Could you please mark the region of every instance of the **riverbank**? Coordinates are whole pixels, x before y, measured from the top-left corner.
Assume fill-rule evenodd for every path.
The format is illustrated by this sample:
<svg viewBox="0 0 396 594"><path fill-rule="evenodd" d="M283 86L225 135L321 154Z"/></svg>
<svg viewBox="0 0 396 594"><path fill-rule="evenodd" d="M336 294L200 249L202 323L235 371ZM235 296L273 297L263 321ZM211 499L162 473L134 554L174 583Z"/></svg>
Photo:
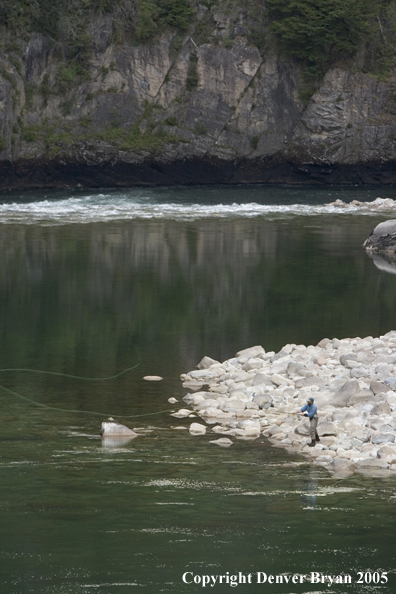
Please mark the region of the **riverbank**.
<svg viewBox="0 0 396 594"><path fill-rule="evenodd" d="M265 351L262 346L255 346L238 352L233 358L221 363L208 357L203 358L197 369L181 376L183 386L192 391L183 399L210 427L210 432L230 441L218 441L219 445L231 445L233 439L251 440L265 435L273 445L296 451L310 457L312 461L338 473L367 472L396 472L396 330L377 338L323 339L315 346L287 344L278 353ZM318 408L319 419L318 430L320 441L313 447L309 447L309 421L297 414L308 398L313 397ZM206 426L190 428L192 432L206 433ZM192 411L182 409L173 416L184 417Z"/></svg>
<svg viewBox="0 0 396 594"><path fill-rule="evenodd" d="M59 155L24 158L2 161L0 173L0 191L5 192L44 189L118 188L206 185L214 184L235 185L272 184L306 186L331 186L335 185L356 186L376 186L380 184L388 187L396 183L395 162L384 163L379 162L351 164L347 166L340 164L308 164L290 160L281 156L235 157L231 159L224 159L216 155L192 156L183 154L155 156L127 155L122 151L118 151L109 145L102 146L100 151L82 145ZM338 203L334 206L346 206Z"/></svg>

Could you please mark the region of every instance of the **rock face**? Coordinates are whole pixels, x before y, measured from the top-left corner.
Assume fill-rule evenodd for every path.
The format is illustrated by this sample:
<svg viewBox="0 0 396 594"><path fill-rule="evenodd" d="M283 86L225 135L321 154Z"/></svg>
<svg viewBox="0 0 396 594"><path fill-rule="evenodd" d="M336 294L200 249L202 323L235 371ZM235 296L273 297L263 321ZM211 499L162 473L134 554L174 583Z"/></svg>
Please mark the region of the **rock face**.
<svg viewBox="0 0 396 594"><path fill-rule="evenodd" d="M212 425L212 432L239 440L254 440L264 434L274 445L291 448L308 456L314 461L337 473L360 471L368 472L389 471L396 460L396 330L378 338L324 339L316 346L287 344L277 353L265 351L261 346L237 352L235 357L222 363L215 362L204 369L183 374L181 378L184 382L199 378L203 385L209 386L208 390L185 395L184 399L208 425ZM309 421L297 413L309 397L313 397L318 407L319 422L317 428L320 440L315 447L308 447L309 435ZM194 422L189 431L204 434L205 426ZM209 443L221 443L218 439ZM300 381L312 378L310 382Z"/></svg>
<svg viewBox="0 0 396 594"><path fill-rule="evenodd" d="M396 220L388 220L377 225L363 245L369 252L389 254L396 254Z"/></svg>
<svg viewBox="0 0 396 594"><path fill-rule="evenodd" d="M125 41L115 44L112 18L105 16L94 19L89 26L90 48L87 70L83 77L76 75L59 60L59 48L41 33L33 33L24 46L21 55L2 53L0 73L0 188L91 186L125 186L137 184L279 182L297 182L394 183L396 179L396 113L393 82L378 82L371 76L339 68L329 69L317 91L306 106L300 100L301 78L298 64L271 51L262 54L249 40L242 10L233 38L223 42L225 15L215 14L212 20L212 36L216 43L194 37L200 21L199 7L196 28L181 39L169 31L150 43L138 45Z"/></svg>

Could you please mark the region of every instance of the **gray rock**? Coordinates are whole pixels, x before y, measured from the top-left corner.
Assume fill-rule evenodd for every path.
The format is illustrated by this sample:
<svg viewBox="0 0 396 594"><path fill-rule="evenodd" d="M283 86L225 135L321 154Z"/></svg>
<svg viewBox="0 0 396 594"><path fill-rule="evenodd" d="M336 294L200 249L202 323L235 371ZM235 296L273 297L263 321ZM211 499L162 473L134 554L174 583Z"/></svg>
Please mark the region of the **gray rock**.
<svg viewBox="0 0 396 594"><path fill-rule="evenodd" d="M258 345L256 346L245 349L242 350L236 353L237 358L241 357L245 357L250 358L265 354L265 349L261 346Z"/></svg>
<svg viewBox="0 0 396 594"><path fill-rule="evenodd" d="M186 379L182 384L182 386L188 389L193 390L198 390L203 386L203 382L199 382L195 380L191 379Z"/></svg>
<svg viewBox="0 0 396 594"><path fill-rule="evenodd" d="M366 443L370 441L371 435L370 431L364 430L360 431L358 431L354 433L354 439L356 439L362 442L362 443Z"/></svg>
<svg viewBox="0 0 396 594"><path fill-rule="evenodd" d="M364 366L359 364L358 367L351 369L351 377L354 378L360 378L367 377L370 375L370 371L365 367ZM349 363L353 363L355 362L351 362Z"/></svg>
<svg viewBox="0 0 396 594"><path fill-rule="evenodd" d="M329 405L330 404L335 407L344 407L348 406L349 401L352 396L357 393L359 389L359 385L356 379L351 380L347 381L341 387L334 395L329 401Z"/></svg>
<svg viewBox="0 0 396 594"><path fill-rule="evenodd" d="M278 425L274 424L275 425L272 425L268 428L265 431L266 434L270 436L274 435L278 433L283 433L283 431Z"/></svg>
<svg viewBox="0 0 396 594"><path fill-rule="evenodd" d="M139 435L127 427L127 426L110 421L104 421L101 426L101 433L102 437L118 437L116 436L125 437L136 437Z"/></svg>
<svg viewBox="0 0 396 594"><path fill-rule="evenodd" d="M289 379L282 375L274 373L274 374L270 376L273 383L274 384L278 386L289 385L294 385L293 381Z"/></svg>
<svg viewBox="0 0 396 594"><path fill-rule="evenodd" d="M386 469L390 466L389 465L386 461L375 458L369 457L371 458L367 458L359 460L355 460L354 463L357 470L362 469L373 469L371 468L380 469Z"/></svg>
<svg viewBox="0 0 396 594"><path fill-rule="evenodd" d="M372 443L376 445L386 443L394 443L395 441L395 435L391 433L380 433L372 438Z"/></svg>
<svg viewBox="0 0 396 594"><path fill-rule="evenodd" d="M385 459L390 455L395 455L396 453L396 448L386 445L385 445L378 450L378 457L381 459Z"/></svg>
<svg viewBox="0 0 396 594"><path fill-rule="evenodd" d="M385 393L391 390L391 387L384 382L373 380L370 384L370 389L373 393L375 395L381 392Z"/></svg>
<svg viewBox="0 0 396 594"><path fill-rule="evenodd" d="M221 403L219 401L212 399L205 399L199 403L195 406L194 407L197 412L202 411L209 408L209 407L217 409L219 408Z"/></svg>
<svg viewBox="0 0 396 594"><path fill-rule="evenodd" d="M386 402L382 402L376 405L375 405L371 412L372 415L388 415L391 413L391 409L388 403Z"/></svg>
<svg viewBox="0 0 396 594"><path fill-rule="evenodd" d="M360 449L363 445L364 442L361 440L355 437L354 436L351 440L352 447Z"/></svg>
<svg viewBox="0 0 396 594"><path fill-rule="evenodd" d="M389 220L378 224L366 240L363 245L367 250L382 253L394 253L396 250L396 220Z"/></svg>
<svg viewBox="0 0 396 594"><path fill-rule="evenodd" d="M387 378L393 371L394 365L392 364L385 363L381 363L375 368L375 372L380 380L383 380ZM386 389L388 389L388 385L387 387L385 383ZM380 391L384 391L383 389Z"/></svg>
<svg viewBox="0 0 396 594"><path fill-rule="evenodd" d="M296 380L295 385L296 389L300 389L304 387L316 385L321 386L325 386L326 384L325 380L323 378L316 376L310 376L312 377L308 377L301 379Z"/></svg>
<svg viewBox="0 0 396 594"><path fill-rule="evenodd" d="M298 375L303 375L302 371L303 372L305 368L300 364L293 361L292 361L288 363L287 370L287 374L291 377Z"/></svg>
<svg viewBox="0 0 396 594"><path fill-rule="evenodd" d="M269 395L258 395L253 398L253 402L257 404L261 410L262 409L266 407L265 406L269 404L271 407L272 399Z"/></svg>
<svg viewBox="0 0 396 594"><path fill-rule="evenodd" d="M206 433L206 426L203 425L198 423L192 423L189 428L189 432L192 434L197 435L201 435Z"/></svg>
<svg viewBox="0 0 396 594"><path fill-rule="evenodd" d="M220 439L208 441L210 442L209 443L215 444L224 447L228 447L232 445L234 443L228 438L218 438Z"/></svg>
<svg viewBox="0 0 396 594"><path fill-rule="evenodd" d="M153 375L143 376L143 380L148 381L160 381L164 379L160 376Z"/></svg>
<svg viewBox="0 0 396 594"><path fill-rule="evenodd" d="M273 381L272 383L270 376L264 373L258 372L255 376L252 383L253 386L258 385L262 385L262 384L274 387Z"/></svg>
<svg viewBox="0 0 396 594"><path fill-rule="evenodd" d="M245 371L249 371L253 369L259 369L264 365L264 361L262 359L256 358L250 358L241 368Z"/></svg>
<svg viewBox="0 0 396 594"><path fill-rule="evenodd" d="M327 436L336 436L338 435L338 431L337 427L334 423L328 422L319 422L318 425L317 430L320 437Z"/></svg>
<svg viewBox="0 0 396 594"><path fill-rule="evenodd" d="M371 428L376 431L380 430L385 424L384 420L381 418L373 418L375 419L371 420L370 425Z"/></svg>
<svg viewBox="0 0 396 594"><path fill-rule="evenodd" d="M232 400L228 400L224 402L220 405L221 410L226 411L231 409L236 411L239 410L244 410L246 405L246 403L240 400L234 399Z"/></svg>
<svg viewBox="0 0 396 594"><path fill-rule="evenodd" d="M286 351L282 349L277 353L271 357L270 361L273 363L279 359L280 359L289 355L290 354Z"/></svg>
<svg viewBox="0 0 396 594"><path fill-rule="evenodd" d="M310 427L308 422L301 422L294 430L294 432L299 435L306 436L310 435Z"/></svg>
<svg viewBox="0 0 396 594"><path fill-rule="evenodd" d="M179 409L177 412L173 413L170 415L176 418L184 418L188 417L191 413L193 411L186 409Z"/></svg>
<svg viewBox="0 0 396 594"><path fill-rule="evenodd" d="M287 438L285 438L281 440L281 444L288 445L292 445L292 443L291 439Z"/></svg>
<svg viewBox="0 0 396 594"><path fill-rule="evenodd" d="M351 353L346 353L340 356L339 360L341 364L345 366L348 360L349 361L353 361L357 362L357 356L355 353L349 352Z"/></svg>
<svg viewBox="0 0 396 594"><path fill-rule="evenodd" d="M396 391L396 377L389 377L384 380L384 384L390 388L390 390ZM380 391L385 392L388 390L383 389Z"/></svg>
<svg viewBox="0 0 396 594"><path fill-rule="evenodd" d="M321 455L316 457L316 462L323 464L332 464L333 462L333 457L329 455L323 454Z"/></svg>
<svg viewBox="0 0 396 594"><path fill-rule="evenodd" d="M350 397L349 404L351 406L353 406L369 400L373 397L373 393L372 391L368 389L363 389L365 390L360 390Z"/></svg>
<svg viewBox="0 0 396 594"><path fill-rule="evenodd" d="M208 369L211 365L220 363L219 362L219 361L213 359L207 356L204 356L201 360L197 366L200 370Z"/></svg>
<svg viewBox="0 0 396 594"><path fill-rule="evenodd" d="M338 473L342 475L343 474L350 474L354 471L355 467L354 463L348 459L335 457L334 459L333 457L333 469Z"/></svg>

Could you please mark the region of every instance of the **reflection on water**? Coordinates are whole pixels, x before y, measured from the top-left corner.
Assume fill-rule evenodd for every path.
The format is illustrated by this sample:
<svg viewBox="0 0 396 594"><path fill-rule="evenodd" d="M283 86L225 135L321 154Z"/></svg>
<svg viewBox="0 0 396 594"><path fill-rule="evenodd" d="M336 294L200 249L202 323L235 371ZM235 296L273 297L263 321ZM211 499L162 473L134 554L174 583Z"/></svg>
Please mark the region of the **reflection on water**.
<svg viewBox="0 0 396 594"><path fill-rule="evenodd" d="M396 258L392 258L391 256L384 256L376 254L368 254L373 261L375 265L378 269L391 274L396 274Z"/></svg>
<svg viewBox="0 0 396 594"><path fill-rule="evenodd" d="M107 448L120 448L127 445L129 443L134 439L134 437L122 436L115 437L107 436L103 436L102 439L102 447Z"/></svg>
<svg viewBox="0 0 396 594"><path fill-rule="evenodd" d="M102 594L141 591L153 593L198 591L202 586L182 584L182 573L206 574L264 572L268 574L321 572L332 574L379 570L393 572L395 478L377 479L359 476L338 480L281 449L270 448L264 438L249 443L237 442L228 450L210 445L211 434L193 437L186 431L175 431L168 397L183 397L179 374L193 368L205 353L222 361L240 349L257 343L275 351L288 342L312 344L325 336L379 335L396 326L395 277L375 267L361 246L377 219L355 215L298 217L269 220L264 217L182 221L146 220L58 226L2 225L0 236L0 290L1 308L0 359L2 368L39 369L81 376L77 378L41 375L23 371L1 372L1 384L45 406L40 408L6 392L1 393L0 509L2 594L77 594L93 590ZM100 424L108 415L138 431L140 436L128 443L109 444L99 439ZM292 587L273 583L270 592L282 594L329 591L328 587L304 583ZM344 593L373 592L373 586L353 583L346 588L332 586L332 591ZM138 367L115 379L99 381L84 379L109 377L137 363ZM381 587L381 592L395 592L395 575L390 573L389 587ZM163 382L144 382L144 375L162 375ZM251 585L243 591L263 592L263 585ZM213 587L215 593L229 592L229 585ZM176 422L188 428L191 419Z"/></svg>
<svg viewBox="0 0 396 594"><path fill-rule="evenodd" d="M102 377L131 366L142 357L142 374L170 375L167 370L178 361L179 373L194 366L204 353L220 359L228 358L241 348L260 342L267 350L278 349L286 342L314 343L324 336L379 335L395 325L394 287L392 279L377 273L361 246L372 223L358 217L331 218L318 216L314 222L301 217L280 224L263 219L185 223L165 222L126 222L117 224L39 228L22 226L2 228L0 251L3 265L0 270L0 289L3 301L3 344L2 361L9 367L33 366L39 353L41 367L82 375Z"/></svg>

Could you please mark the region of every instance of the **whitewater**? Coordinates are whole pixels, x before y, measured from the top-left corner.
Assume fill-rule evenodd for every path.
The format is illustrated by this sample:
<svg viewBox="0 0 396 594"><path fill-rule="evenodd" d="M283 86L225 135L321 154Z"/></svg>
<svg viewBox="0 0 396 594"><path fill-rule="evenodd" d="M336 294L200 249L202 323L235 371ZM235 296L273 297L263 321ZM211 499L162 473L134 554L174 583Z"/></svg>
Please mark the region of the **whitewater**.
<svg viewBox="0 0 396 594"><path fill-rule="evenodd" d="M293 202L293 192L289 193L280 203L276 199L276 193L267 193L251 192L247 197L245 192L240 192L242 199L232 200L239 195L235 190L229 194L223 187L216 193L212 188L209 192L179 189L178 195L173 192L136 189L104 193L86 192L65 192L49 194L37 193L30 196L4 197L0 205L0 224L32 224L46 226L70 224L82 224L123 220L134 220L161 219L187 221L202 219L243 217L247 218L262 217L275 220L295 216L313 217L319 215L335 215L352 214L375 215L379 213L389 213L390 217L396 212L396 200L389 198L378 198L370 200L352 200L345 202L338 198L329 202L324 201L333 198L331 192L320 196L320 200L313 202L312 197L304 203L304 197L299 189L295 193L296 202ZM248 200L252 196L258 200Z"/></svg>

